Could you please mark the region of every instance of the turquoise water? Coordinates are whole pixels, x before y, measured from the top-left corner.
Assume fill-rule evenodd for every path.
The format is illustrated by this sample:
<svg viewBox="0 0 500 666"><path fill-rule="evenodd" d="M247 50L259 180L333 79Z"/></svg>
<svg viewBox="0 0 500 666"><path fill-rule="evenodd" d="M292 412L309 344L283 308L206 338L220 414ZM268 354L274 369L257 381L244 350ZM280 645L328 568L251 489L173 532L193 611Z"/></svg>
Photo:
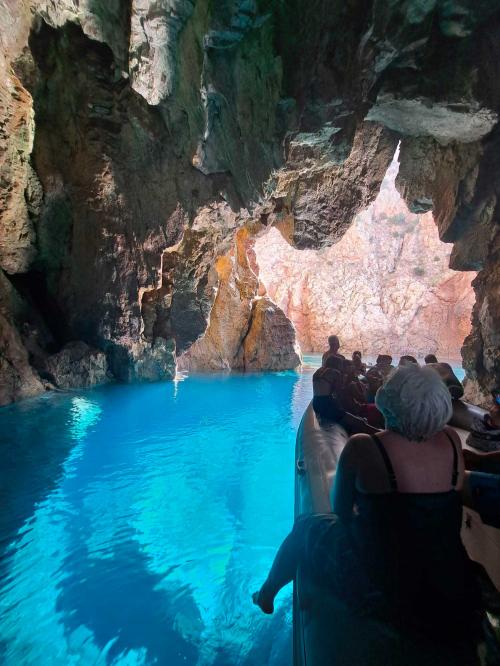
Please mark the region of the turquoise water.
<svg viewBox="0 0 500 666"><path fill-rule="evenodd" d="M274 617L263 616L251 605L250 594L260 584L280 542L291 526L293 514L293 466L295 431L310 396L310 374L289 373L194 377L179 382L132 386L114 386L68 394L53 394L0 409L0 436L2 445L0 535L0 663L6 666L54 666L118 664L289 666L291 659L291 587L280 594Z"/></svg>

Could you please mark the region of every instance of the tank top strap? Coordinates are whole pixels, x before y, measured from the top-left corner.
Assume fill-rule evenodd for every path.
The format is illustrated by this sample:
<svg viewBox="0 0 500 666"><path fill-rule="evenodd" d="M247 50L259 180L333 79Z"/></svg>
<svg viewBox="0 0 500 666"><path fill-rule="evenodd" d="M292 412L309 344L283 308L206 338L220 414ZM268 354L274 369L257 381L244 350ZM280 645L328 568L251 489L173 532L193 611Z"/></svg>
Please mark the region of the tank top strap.
<svg viewBox="0 0 500 666"><path fill-rule="evenodd" d="M391 491L396 492L398 491L398 486L396 476L391 462L388 454L379 437L375 434L371 436L377 447L381 455L385 465L387 472L391 489Z"/></svg>
<svg viewBox="0 0 500 666"><path fill-rule="evenodd" d="M447 437L450 442L453 452L453 463L451 483L452 487L455 488L458 478L458 457L456 445L448 431L444 430Z"/></svg>

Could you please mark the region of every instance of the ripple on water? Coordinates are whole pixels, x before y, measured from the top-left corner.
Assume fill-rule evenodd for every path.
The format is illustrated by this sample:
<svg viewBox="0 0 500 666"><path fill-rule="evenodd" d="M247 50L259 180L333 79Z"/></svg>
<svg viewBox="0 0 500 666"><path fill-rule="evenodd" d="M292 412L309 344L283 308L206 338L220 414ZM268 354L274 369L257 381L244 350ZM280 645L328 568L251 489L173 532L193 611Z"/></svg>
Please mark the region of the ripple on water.
<svg viewBox="0 0 500 666"><path fill-rule="evenodd" d="M310 374L283 373L189 378L181 382L141 386L111 386L84 392L47 396L0 410L3 461L0 480L7 510L0 513L0 656L6 666L29 664L165 664L289 666L291 658L291 590L281 593L274 618L260 616L250 602L250 594L262 581L277 547L291 525L293 509L293 464L295 429L310 397Z"/></svg>

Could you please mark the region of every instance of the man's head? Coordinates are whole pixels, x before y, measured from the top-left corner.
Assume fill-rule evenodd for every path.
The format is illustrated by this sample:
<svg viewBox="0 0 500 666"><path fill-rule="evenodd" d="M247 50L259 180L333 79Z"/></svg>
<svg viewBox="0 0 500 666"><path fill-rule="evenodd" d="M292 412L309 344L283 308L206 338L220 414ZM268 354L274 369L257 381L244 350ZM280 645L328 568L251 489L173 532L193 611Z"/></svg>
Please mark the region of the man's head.
<svg viewBox="0 0 500 666"><path fill-rule="evenodd" d="M418 365L418 363L414 356L408 355L404 355L400 357L399 366L404 366L410 364L414 364Z"/></svg>
<svg viewBox="0 0 500 666"><path fill-rule="evenodd" d="M425 364L438 363L437 357L433 354L429 354L424 357Z"/></svg>
<svg viewBox="0 0 500 666"><path fill-rule="evenodd" d="M357 359L361 360L362 356L362 355L360 351L355 351L352 353L352 357L353 361Z"/></svg>
<svg viewBox="0 0 500 666"><path fill-rule="evenodd" d="M332 335L328 337L328 342L330 350L336 353L339 350L340 346L339 338L335 335Z"/></svg>
<svg viewBox="0 0 500 666"><path fill-rule="evenodd" d="M376 365L384 366L388 366L391 365L392 361L392 356L384 354L381 354L377 356Z"/></svg>

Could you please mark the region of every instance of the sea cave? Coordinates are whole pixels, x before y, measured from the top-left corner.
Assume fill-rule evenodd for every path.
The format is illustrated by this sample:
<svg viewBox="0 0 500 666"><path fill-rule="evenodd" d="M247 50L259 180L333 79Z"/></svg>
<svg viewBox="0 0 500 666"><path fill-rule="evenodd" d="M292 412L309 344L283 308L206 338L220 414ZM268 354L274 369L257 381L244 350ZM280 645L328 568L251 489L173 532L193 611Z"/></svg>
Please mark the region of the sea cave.
<svg viewBox="0 0 500 666"><path fill-rule="evenodd" d="M0 0L0 489L0 662L6 666L78 664L240 666L494 664L500 651L500 467L500 319L500 6L493 0L389 0L29 0ZM483 628L456 656L444 636L427 641L352 614L299 566L293 587L278 594L271 618L259 614L259 590L278 548L299 515L337 515L333 478L352 439L378 432L391 457L393 432L400 433L369 382L379 368L381 395L406 372L445 392L451 411L441 425L455 432L463 506L462 539L468 558L482 568ZM361 387L370 410L340 404L331 423L316 408L314 399L338 400L351 379ZM407 494L434 494L427 473ZM357 377L349 360L357 350L362 358ZM380 355L392 356L390 373L379 367ZM429 397L415 388L414 403ZM329 335L341 344L327 351Z"/></svg>

